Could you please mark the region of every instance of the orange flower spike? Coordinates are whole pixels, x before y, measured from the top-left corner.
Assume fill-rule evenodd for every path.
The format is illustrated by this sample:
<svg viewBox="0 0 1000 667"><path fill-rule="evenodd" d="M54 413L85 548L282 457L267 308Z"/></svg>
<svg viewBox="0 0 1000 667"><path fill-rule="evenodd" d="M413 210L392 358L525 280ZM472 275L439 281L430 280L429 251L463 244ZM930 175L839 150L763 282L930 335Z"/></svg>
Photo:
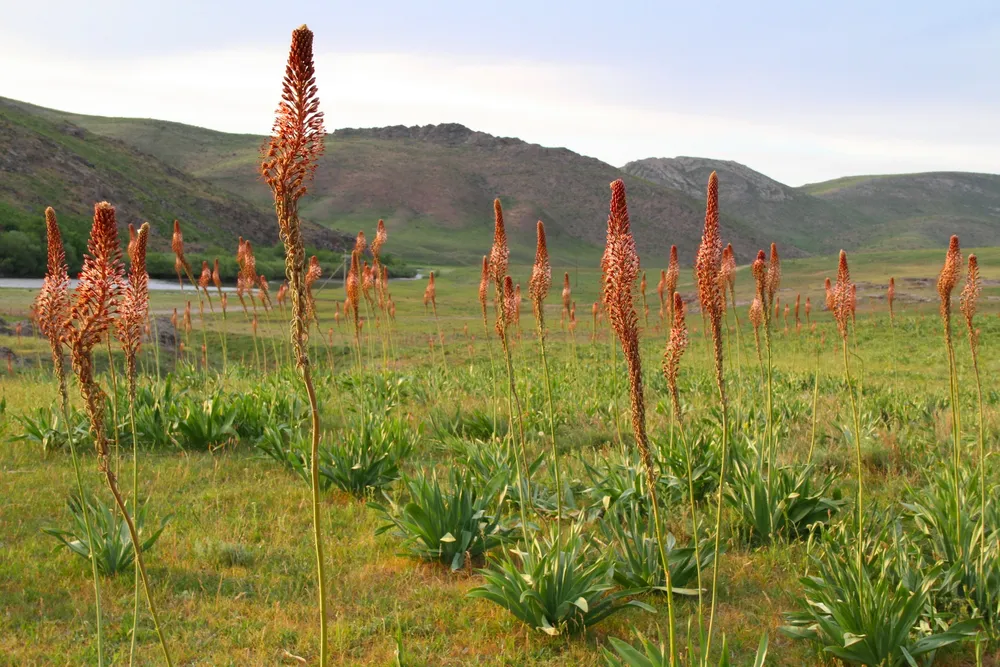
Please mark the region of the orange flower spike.
<svg viewBox="0 0 1000 667"><path fill-rule="evenodd" d="M206 289L212 281L212 272L207 261L203 260L201 273L198 282L199 288Z"/></svg>
<svg viewBox="0 0 1000 667"><path fill-rule="evenodd" d="M536 255L529 283L529 296L532 302L535 317L539 318L542 314L543 303L551 286L551 267L547 247L544 225L542 221L538 221L536 227L537 234Z"/></svg>
<svg viewBox="0 0 1000 667"><path fill-rule="evenodd" d="M973 350L978 346L978 330L975 329L973 320L977 310L977 302L982 290L982 285L977 256L971 253L968 258L968 269L965 283L960 296L960 308L965 320Z"/></svg>
<svg viewBox="0 0 1000 667"><path fill-rule="evenodd" d="M675 413L679 408L679 401L677 401L677 376L680 360L689 343L688 333L686 328L684 302L679 293L675 293L673 308L674 316L663 360L663 370L669 389L674 400Z"/></svg>
<svg viewBox="0 0 1000 667"><path fill-rule="evenodd" d="M835 307L835 297L832 286L831 279L828 277L825 278L825 304L828 311L833 312Z"/></svg>
<svg viewBox="0 0 1000 667"><path fill-rule="evenodd" d="M961 264L961 256L958 236L952 235L950 240L945 262L938 279L937 288L940 298L940 311L945 327L950 330L946 335L950 337L951 300L951 294L958 282Z"/></svg>
<svg viewBox="0 0 1000 667"><path fill-rule="evenodd" d="M495 222L494 239L489 258L490 275L495 284L501 285L506 275L509 262L509 252L501 204L499 199L495 199L494 204Z"/></svg>
<svg viewBox="0 0 1000 667"><path fill-rule="evenodd" d="M359 256L363 256L367 248L367 243L366 238L363 231L359 231L356 238L356 241L354 250L359 253Z"/></svg>
<svg viewBox="0 0 1000 667"><path fill-rule="evenodd" d="M47 236L47 269L37 301L37 316L39 328L49 340L53 350L53 355L58 354L61 363L62 351L57 351L60 340L63 336L69 313L69 277L64 248L54 209L48 207L45 212L45 217Z"/></svg>
<svg viewBox="0 0 1000 667"><path fill-rule="evenodd" d="M851 314L851 287L850 276L846 252L841 249L839 257L837 282L833 290L833 312L841 337L846 341L848 333L848 324Z"/></svg>
<svg viewBox="0 0 1000 667"><path fill-rule="evenodd" d="M768 268L766 278L766 287L768 300L768 304L775 304L775 296L779 288L781 279L781 271L780 260L776 244L771 242L770 251L770 256L768 262Z"/></svg>
<svg viewBox="0 0 1000 667"><path fill-rule="evenodd" d="M144 223L132 243L131 248L129 279L125 288L119 315L115 322L117 335L125 351L127 369L128 375L133 376L135 369L135 359L141 345L142 328L148 314L148 275L146 267L146 252L149 233L149 223Z"/></svg>
<svg viewBox="0 0 1000 667"><path fill-rule="evenodd" d="M487 301L489 280L490 278L490 265L488 256L484 254L482 261L481 279L479 285L478 296L484 318L486 317Z"/></svg>

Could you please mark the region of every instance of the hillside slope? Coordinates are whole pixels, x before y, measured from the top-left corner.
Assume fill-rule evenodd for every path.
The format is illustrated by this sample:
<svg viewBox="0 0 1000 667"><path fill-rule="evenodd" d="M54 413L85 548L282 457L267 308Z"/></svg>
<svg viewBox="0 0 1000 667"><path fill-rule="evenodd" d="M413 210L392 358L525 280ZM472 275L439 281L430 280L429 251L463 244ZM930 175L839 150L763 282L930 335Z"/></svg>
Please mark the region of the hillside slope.
<svg viewBox="0 0 1000 667"><path fill-rule="evenodd" d="M393 245L415 261L474 263L490 247L493 197L502 198L516 260L530 261L534 245L534 222L544 220L557 261L596 257L604 241L611 180L625 177L633 226L647 266L664 265L670 244L676 243L685 257L692 258L703 226L705 181L695 195L634 178L605 163L561 148L547 148L514 139L494 137L456 124L337 130L329 139L309 197L302 201L303 215L330 228L355 233L359 229L372 229L377 218L385 218ZM89 117L23 105L42 117L67 121L125 143L264 208L271 206L268 192L257 176L256 167L264 136L227 134L165 121ZM767 237L725 210L723 223L727 237L744 255L760 245ZM788 254L801 254L794 247Z"/></svg>
<svg viewBox="0 0 1000 667"><path fill-rule="evenodd" d="M831 253L842 247L853 248L864 244L875 221L853 208L819 198L781 183L737 162L693 157L649 158L626 163L622 170L637 177L692 194L699 191L699 185L715 170L720 178L720 197L723 208L736 212L745 221L768 233L769 237L798 247L810 253Z"/></svg>
<svg viewBox="0 0 1000 667"><path fill-rule="evenodd" d="M274 244L277 240L276 225L267 211L224 189L183 171L121 141L99 135L69 121L32 113L21 105L0 98L0 144L5 148L0 154L0 204L14 216L36 216L39 221L45 206L53 205L66 221L82 221L92 216L94 202L108 200L116 206L120 226L149 220L152 230L151 245L154 250L168 248L174 218L184 223L185 238L194 248L211 245L233 246L236 236L242 235L260 244ZM344 244L341 236L314 226L309 237L322 248Z"/></svg>
<svg viewBox="0 0 1000 667"><path fill-rule="evenodd" d="M959 234L964 245L973 246L1000 245L1000 175L962 172L931 172L882 176L855 176L804 186L798 190L815 198L855 210L870 219L882 221L882 226L872 235L872 245L887 248L912 248L939 247L946 244L951 234Z"/></svg>

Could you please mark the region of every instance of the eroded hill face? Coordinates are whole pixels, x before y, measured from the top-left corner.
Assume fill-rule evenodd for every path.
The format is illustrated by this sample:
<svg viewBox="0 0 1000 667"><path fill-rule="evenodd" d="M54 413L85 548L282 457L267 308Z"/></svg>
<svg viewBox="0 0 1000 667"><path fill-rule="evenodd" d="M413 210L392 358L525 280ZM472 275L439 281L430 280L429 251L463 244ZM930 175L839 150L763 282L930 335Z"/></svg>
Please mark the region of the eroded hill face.
<svg viewBox="0 0 1000 667"><path fill-rule="evenodd" d="M44 118L0 99L0 190L0 201L25 213L41 215L47 205L56 207L60 214L85 218L92 215L94 202L109 201L115 205L120 227L150 221L153 234L151 243L154 250L168 247L174 218L183 221L186 240L194 247L210 244L231 245L240 234L259 244L272 244L278 241L273 214L224 189L172 166L119 140L99 135L68 121ZM311 238L322 247L340 247L347 241L332 231L313 227Z"/></svg>

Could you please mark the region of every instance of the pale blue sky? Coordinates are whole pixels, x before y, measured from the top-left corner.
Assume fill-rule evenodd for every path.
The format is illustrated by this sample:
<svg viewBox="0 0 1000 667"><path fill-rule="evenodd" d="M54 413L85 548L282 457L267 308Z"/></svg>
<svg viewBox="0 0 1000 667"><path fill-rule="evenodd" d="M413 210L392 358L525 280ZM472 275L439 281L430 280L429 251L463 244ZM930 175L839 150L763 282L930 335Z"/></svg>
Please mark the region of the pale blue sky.
<svg viewBox="0 0 1000 667"><path fill-rule="evenodd" d="M330 127L456 121L480 130L568 148L617 164L647 156L699 155L738 160L792 185L856 173L946 169L1000 172L1000 1L922 2L665 2L661 3L533 2L232 2L200 3L183 0L162 4L101 0L86 2L0 2L0 95L86 113L151 116L234 131L266 132L279 89L278 80L290 30L304 21L316 32L318 79Z"/></svg>

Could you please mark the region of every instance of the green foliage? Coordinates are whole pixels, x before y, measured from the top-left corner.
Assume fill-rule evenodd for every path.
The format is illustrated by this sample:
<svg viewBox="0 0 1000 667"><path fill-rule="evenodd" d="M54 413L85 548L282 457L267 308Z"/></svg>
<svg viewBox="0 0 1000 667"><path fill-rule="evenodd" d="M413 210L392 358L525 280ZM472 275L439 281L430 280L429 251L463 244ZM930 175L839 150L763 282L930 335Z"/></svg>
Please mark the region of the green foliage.
<svg viewBox="0 0 1000 667"><path fill-rule="evenodd" d="M460 569L467 559L477 559L491 549L506 543L514 537L513 529L504 526L498 513L503 501L507 480L503 475L498 475L483 486L469 473L451 469L448 487L443 488L436 476L419 475L405 482L410 499L403 505L392 504L390 509L376 502L368 505L383 515L391 522L377 529L376 534L381 534L394 528L396 534L404 539L403 545L412 556L425 560L438 561L450 566L452 571Z"/></svg>
<svg viewBox="0 0 1000 667"><path fill-rule="evenodd" d="M73 517L72 529L43 528L43 532L53 537L72 552L85 559L95 558L100 572L109 578L132 567L135 553L126 521L116 507L106 505L97 496L88 496L86 505L91 521L91 528L94 544L88 543L83 506L78 495L72 494L66 502ZM136 508L126 501L126 509L130 512L138 535L142 537L146 525L148 505L144 504ZM147 537L141 541L140 548L145 553L156 543L170 519L170 514L161 520L159 526Z"/></svg>
<svg viewBox="0 0 1000 667"><path fill-rule="evenodd" d="M731 476L725 494L726 499L735 512L735 530L748 542L756 545L769 544L774 541L799 539L809 534L818 527L828 524L844 504L839 489L832 489L836 479L833 474L826 474L814 483L814 466L777 466L767 474L762 474L754 462L734 457Z"/></svg>
<svg viewBox="0 0 1000 667"><path fill-rule="evenodd" d="M21 433L14 436L14 440L31 442L40 446L44 456L61 449L68 444L70 435L78 446L85 443L89 443L89 422L85 414L73 409L70 414L71 423L68 429L60 409L41 407L35 410L35 417L25 414L15 417L22 429Z"/></svg>
<svg viewBox="0 0 1000 667"><path fill-rule="evenodd" d="M941 572L940 567L911 567L899 530L890 523L878 527L871 522L865 522L871 532L864 545L856 545L849 530L837 530L823 540L821 554L812 560L819 573L799 579L806 592L799 605L800 611L785 614L788 624L780 629L792 638L814 641L824 652L851 664L894 667L902 664L917 665L915 658L974 636L978 623L972 620L961 621L947 626L929 603L932 589ZM859 547L863 555L862 567L859 572L856 556Z"/></svg>
<svg viewBox="0 0 1000 667"><path fill-rule="evenodd" d="M193 400L189 400L183 410L181 419L177 423L178 441L182 447L206 450L220 447L236 438L237 433L233 425L238 415L236 408L221 392L216 391L208 398L199 404Z"/></svg>
<svg viewBox="0 0 1000 667"><path fill-rule="evenodd" d="M492 567L480 570L487 583L470 591L469 596L487 599L505 608L527 625L550 635L581 632L629 605L653 611L652 607L636 600L623 603L624 599L641 591L635 590L614 590L614 562L604 555L594 552L592 547L575 526L560 545L552 536L544 540L532 539L525 551L504 550Z"/></svg>
<svg viewBox="0 0 1000 667"><path fill-rule="evenodd" d="M625 588L645 591L666 590L666 580L656 539L654 520L651 512L645 512L634 502L617 504L615 509L607 513L600 523L600 528L608 547L615 560L614 581ZM665 545L673 592L684 595L697 595L698 562L696 558L696 551L693 546L679 547L673 534L667 533L665 537ZM714 560L714 542L704 538L699 544L700 566L704 573Z"/></svg>
<svg viewBox="0 0 1000 667"><path fill-rule="evenodd" d="M608 638L616 653L604 649L604 656L608 667L672 667L685 664L684 660L677 662L671 659L668 647L661 636L658 644L651 641L640 632L636 631L642 651L631 645L615 637ZM766 634L761 637L753 662L753 667L763 667L768 653L768 638ZM705 665L708 661L702 661L695 653L690 638L694 635L689 627L689 641L686 665ZM729 667L730 659L726 637L723 634L723 644L719 663L719 667Z"/></svg>

